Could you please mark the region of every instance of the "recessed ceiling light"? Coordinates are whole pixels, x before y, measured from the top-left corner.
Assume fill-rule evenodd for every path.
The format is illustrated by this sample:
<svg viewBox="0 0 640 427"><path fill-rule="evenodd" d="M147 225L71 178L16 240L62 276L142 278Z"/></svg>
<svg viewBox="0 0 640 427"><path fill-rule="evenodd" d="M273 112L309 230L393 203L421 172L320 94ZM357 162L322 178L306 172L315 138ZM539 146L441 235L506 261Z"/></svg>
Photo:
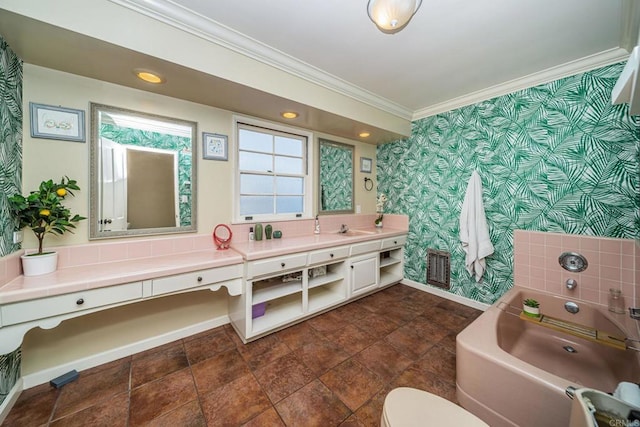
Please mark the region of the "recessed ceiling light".
<svg viewBox="0 0 640 427"><path fill-rule="evenodd" d="M363 132L359 133L359 136L363 138L366 138L370 136L370 133L368 132Z"/></svg>
<svg viewBox="0 0 640 427"><path fill-rule="evenodd" d="M281 113L281 115L284 118L289 119L293 119L298 117L298 113L290 111L288 111Z"/></svg>
<svg viewBox="0 0 640 427"><path fill-rule="evenodd" d="M164 83L165 79L160 75L151 71L147 70L139 69L135 69L134 72L135 75L142 80L150 83L157 84Z"/></svg>

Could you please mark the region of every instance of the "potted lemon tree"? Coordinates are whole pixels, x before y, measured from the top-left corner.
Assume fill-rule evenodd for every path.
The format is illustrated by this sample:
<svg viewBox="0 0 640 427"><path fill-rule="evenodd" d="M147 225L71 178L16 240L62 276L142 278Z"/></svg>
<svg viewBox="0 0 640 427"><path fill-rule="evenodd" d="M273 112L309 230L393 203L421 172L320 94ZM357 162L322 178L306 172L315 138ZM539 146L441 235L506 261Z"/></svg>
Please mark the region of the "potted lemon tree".
<svg viewBox="0 0 640 427"><path fill-rule="evenodd" d="M44 252L43 247L44 238L49 234L63 235L67 231L71 232L76 223L87 218L76 214L72 216L71 211L61 204L67 195L73 195L72 190L80 190L75 180L63 177L59 183L50 180L40 183L38 190L32 192L26 197L20 194L16 194L8 198L10 209L17 223L19 229L30 227L38 240L38 252L22 255L23 270L24 276L33 276L50 273L57 269L57 252Z"/></svg>

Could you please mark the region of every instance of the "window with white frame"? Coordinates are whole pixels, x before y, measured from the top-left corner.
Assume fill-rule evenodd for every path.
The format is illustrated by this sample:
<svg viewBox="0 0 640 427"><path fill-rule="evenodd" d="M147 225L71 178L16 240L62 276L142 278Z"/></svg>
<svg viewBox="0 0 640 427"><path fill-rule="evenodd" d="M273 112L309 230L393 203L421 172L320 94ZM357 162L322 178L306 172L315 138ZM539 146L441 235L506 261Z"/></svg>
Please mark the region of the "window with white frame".
<svg viewBox="0 0 640 427"><path fill-rule="evenodd" d="M308 147L310 134L274 124L252 121L248 123L237 119L236 124L237 147L236 212L238 221L279 220L310 217L311 204L310 199L311 185L308 173L309 152Z"/></svg>

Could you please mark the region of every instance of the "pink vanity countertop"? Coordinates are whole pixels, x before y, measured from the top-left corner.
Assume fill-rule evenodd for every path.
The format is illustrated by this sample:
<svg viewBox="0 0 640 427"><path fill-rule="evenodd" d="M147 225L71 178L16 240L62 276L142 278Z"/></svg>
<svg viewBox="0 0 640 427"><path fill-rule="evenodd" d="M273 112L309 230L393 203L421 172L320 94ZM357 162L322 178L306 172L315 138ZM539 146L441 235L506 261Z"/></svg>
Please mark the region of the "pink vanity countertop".
<svg viewBox="0 0 640 427"><path fill-rule="evenodd" d="M319 249L339 246L380 239L402 235L407 233L407 230L388 228L377 229L372 227L370 228L358 228L358 230L371 232L371 234L353 235L344 235L336 233L324 233L300 236L284 237L280 239L276 239L257 241L232 241L231 246L234 250L241 254L247 261L261 259L269 257L285 255L293 253Z"/></svg>
<svg viewBox="0 0 640 427"><path fill-rule="evenodd" d="M53 273L41 276L30 277L20 276L0 287L0 304L9 303L75 292L109 286L123 284L177 274L193 272L200 270L244 263L241 255L231 250L219 251L210 249L137 259L62 268Z"/></svg>

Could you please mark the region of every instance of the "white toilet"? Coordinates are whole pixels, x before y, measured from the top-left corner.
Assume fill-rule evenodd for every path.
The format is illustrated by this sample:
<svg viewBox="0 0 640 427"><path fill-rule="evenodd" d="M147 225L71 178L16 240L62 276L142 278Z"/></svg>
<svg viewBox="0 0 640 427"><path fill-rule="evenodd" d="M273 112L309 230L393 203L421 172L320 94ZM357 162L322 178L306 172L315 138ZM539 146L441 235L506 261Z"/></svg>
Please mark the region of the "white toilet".
<svg viewBox="0 0 640 427"><path fill-rule="evenodd" d="M412 427L443 426L447 425L471 427L488 427L488 425L478 418L461 407L445 399L422 390L404 387L400 387L389 392L384 401L381 419L381 427Z"/></svg>

